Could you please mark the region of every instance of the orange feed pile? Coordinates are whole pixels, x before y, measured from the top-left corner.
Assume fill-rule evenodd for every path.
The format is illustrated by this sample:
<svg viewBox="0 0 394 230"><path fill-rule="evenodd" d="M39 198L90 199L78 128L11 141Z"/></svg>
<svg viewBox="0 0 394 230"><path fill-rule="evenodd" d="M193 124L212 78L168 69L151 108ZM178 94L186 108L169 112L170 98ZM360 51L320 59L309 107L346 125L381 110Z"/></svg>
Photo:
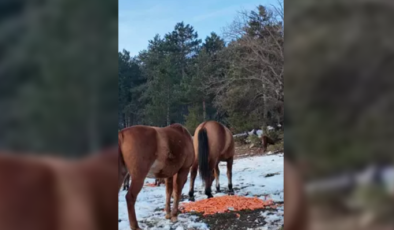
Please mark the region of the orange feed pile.
<svg viewBox="0 0 394 230"><path fill-rule="evenodd" d="M145 186L150 187L155 187L157 186L153 183L148 183L146 184L145 185Z"/></svg>
<svg viewBox="0 0 394 230"><path fill-rule="evenodd" d="M253 198L237 196L223 196L219 197L215 197L210 199L204 199L199 201L187 203L182 203L181 208L182 212L197 212L204 213L204 215L210 215L218 213L222 213L230 211L251 210L259 209L267 207L273 207L274 203L272 200L262 200L258 198Z"/></svg>

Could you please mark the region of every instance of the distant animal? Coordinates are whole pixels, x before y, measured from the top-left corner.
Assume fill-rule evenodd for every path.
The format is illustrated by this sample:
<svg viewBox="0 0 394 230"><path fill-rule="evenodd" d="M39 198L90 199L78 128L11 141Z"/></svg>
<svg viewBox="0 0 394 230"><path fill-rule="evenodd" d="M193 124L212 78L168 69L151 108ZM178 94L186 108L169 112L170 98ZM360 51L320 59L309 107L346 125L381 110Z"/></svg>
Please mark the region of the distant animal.
<svg viewBox="0 0 394 230"><path fill-rule="evenodd" d="M160 186L160 184L165 184L165 180L161 178L155 180L155 184L156 186Z"/></svg>
<svg viewBox="0 0 394 230"><path fill-rule="evenodd" d="M130 176L131 175L127 174L124 180L123 185L123 191L128 190L130 187ZM155 179L155 186L160 186L161 184L165 184L165 179L159 178L161 179Z"/></svg>
<svg viewBox="0 0 394 230"><path fill-rule="evenodd" d="M137 125L121 130L118 134L119 156L119 190L124 180L125 176L129 173L131 178L131 183L126 196L130 225L133 230L140 229L136 217L135 208L135 204L137 197L143 186L145 178L165 178L166 190L166 203L165 207L166 215L166 219L170 219L174 222L177 221L178 209L182 190L187 179L189 170L194 161L194 154L192 137L185 127L179 124L173 124L163 128ZM172 194L174 199L172 212L170 208L170 202Z"/></svg>
<svg viewBox="0 0 394 230"><path fill-rule="evenodd" d="M214 180L216 180L216 191L220 193L220 188L219 177L220 173L219 168L219 161L227 162L227 167L228 187L230 195L234 194L232 179L232 168L235 150L232 132L226 127L220 123L215 121L208 121L200 124L196 129L194 135L194 149L196 156L194 163L189 171L191 172L190 181L189 200L194 201L194 185L198 170L205 185L205 193L209 199L213 197L211 190L211 186Z"/></svg>
<svg viewBox="0 0 394 230"><path fill-rule="evenodd" d="M266 152L268 145L274 145L275 143L276 142L272 140L272 139L265 135L262 135L261 140L263 152Z"/></svg>

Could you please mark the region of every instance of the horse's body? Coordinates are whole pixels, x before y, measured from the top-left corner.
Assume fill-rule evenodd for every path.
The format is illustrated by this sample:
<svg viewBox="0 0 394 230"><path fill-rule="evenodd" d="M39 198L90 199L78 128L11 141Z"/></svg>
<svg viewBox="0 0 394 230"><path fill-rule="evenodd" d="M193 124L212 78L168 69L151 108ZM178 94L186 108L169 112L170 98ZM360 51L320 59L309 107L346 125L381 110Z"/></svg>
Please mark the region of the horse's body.
<svg viewBox="0 0 394 230"><path fill-rule="evenodd" d="M215 121L208 121L201 124L196 128L194 136L194 148L196 156L196 159L190 171L191 171L189 199L193 201L194 199L194 184L198 169L199 169L200 175L205 184L205 193L209 198L213 197L211 191L211 186L214 179L216 179L216 188L218 192L220 191L219 174L220 176L219 166L219 162L223 161L227 162L227 171L229 194L233 194L234 193L232 185L232 168L235 149L234 148L234 142L232 132L223 125Z"/></svg>
<svg viewBox="0 0 394 230"><path fill-rule="evenodd" d="M63 159L22 156L7 154L0 154L0 229L15 230L73 230L77 229L96 230L111 230L117 228L117 199L112 198L116 195L116 180L118 173L117 165L118 157L116 147L113 151L76 161L67 161Z"/></svg>
<svg viewBox="0 0 394 230"><path fill-rule="evenodd" d="M192 138L189 132L182 126L178 124L174 124L163 128L144 126L135 126L124 129L118 133L119 155L119 168L120 172L119 183L119 189L128 172L131 177L131 185L126 196L128 208L131 229L139 229L134 207L137 197L143 186L145 178L165 178L166 190L166 218L176 222L178 213L178 207L183 186L185 184L190 167L194 161L194 154ZM170 200L174 189L174 205L171 213L170 204Z"/></svg>

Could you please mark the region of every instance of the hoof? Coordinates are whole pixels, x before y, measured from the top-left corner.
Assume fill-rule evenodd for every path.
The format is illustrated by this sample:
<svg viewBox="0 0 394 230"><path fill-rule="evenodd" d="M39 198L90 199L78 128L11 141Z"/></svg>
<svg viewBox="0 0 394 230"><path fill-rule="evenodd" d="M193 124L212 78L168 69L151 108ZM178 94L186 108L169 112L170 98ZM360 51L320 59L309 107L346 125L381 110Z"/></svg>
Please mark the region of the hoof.
<svg viewBox="0 0 394 230"><path fill-rule="evenodd" d="M165 218L167 219L171 219L171 214L166 214Z"/></svg>
<svg viewBox="0 0 394 230"><path fill-rule="evenodd" d="M228 192L228 195L234 195L234 191L232 190Z"/></svg>
<svg viewBox="0 0 394 230"><path fill-rule="evenodd" d="M172 217L171 220L171 222L174 222L172 223L177 222L177 217Z"/></svg>
<svg viewBox="0 0 394 230"><path fill-rule="evenodd" d="M193 201L195 201L195 197L189 197L189 201L195 202Z"/></svg>

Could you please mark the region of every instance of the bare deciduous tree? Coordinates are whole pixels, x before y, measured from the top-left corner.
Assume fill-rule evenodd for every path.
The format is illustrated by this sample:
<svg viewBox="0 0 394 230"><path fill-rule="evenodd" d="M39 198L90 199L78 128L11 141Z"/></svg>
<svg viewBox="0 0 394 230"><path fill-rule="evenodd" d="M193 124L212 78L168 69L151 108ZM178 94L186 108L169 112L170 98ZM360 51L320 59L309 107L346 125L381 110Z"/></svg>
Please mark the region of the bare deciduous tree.
<svg viewBox="0 0 394 230"><path fill-rule="evenodd" d="M283 107L284 95L284 53L283 24L281 20L275 15L279 15L283 20L283 7L279 7L275 8L275 12L262 6L258 6L257 11L248 12L244 11L239 13L238 18L229 26L224 30L224 35L229 43L227 48L221 54L221 60L226 64L227 68L222 75L214 75L209 77L205 85L205 88L215 94L217 105L225 110L238 110L242 109L249 113L254 113L258 110L265 123L267 120L268 111L275 111L278 115L278 108ZM231 97L236 93L238 97ZM280 115L277 116L279 122Z"/></svg>

